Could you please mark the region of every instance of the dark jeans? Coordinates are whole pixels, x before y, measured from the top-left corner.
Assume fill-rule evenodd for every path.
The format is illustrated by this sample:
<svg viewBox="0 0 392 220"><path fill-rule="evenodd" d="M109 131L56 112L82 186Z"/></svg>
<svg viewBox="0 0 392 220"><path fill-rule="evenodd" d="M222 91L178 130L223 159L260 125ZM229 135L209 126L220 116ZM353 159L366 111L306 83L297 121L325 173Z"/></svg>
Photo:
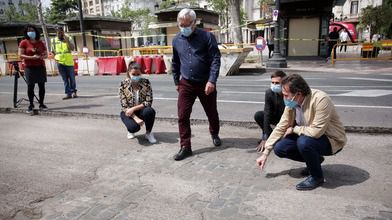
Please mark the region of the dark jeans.
<svg viewBox="0 0 392 220"><path fill-rule="evenodd" d="M333 46L337 43L333 42L335 43L330 43L328 49L328 53L327 57L330 57L332 52L332 48L334 48L334 54L333 59L336 59L336 47Z"/></svg>
<svg viewBox="0 0 392 220"><path fill-rule="evenodd" d="M279 122L280 118L280 116L273 115L271 119L270 117L270 124L268 125L264 125L264 111L257 111L254 116L254 119L256 122L260 127L263 131L264 135L265 135L269 136L272 132L272 129L271 124L274 125L275 125Z"/></svg>
<svg viewBox="0 0 392 220"><path fill-rule="evenodd" d="M271 54L274 50L274 44L268 44L270 45L266 45L268 46L269 54L269 58L271 58Z"/></svg>
<svg viewBox="0 0 392 220"><path fill-rule="evenodd" d="M180 145L186 147L191 147L191 135L190 118L192 110L193 105L197 97L198 97L203 107L208 119L209 123L209 130L211 135L218 135L220 127L219 122L219 116L217 110L217 92L216 90L212 93L208 95L205 94L205 87L206 83L199 83L191 82L185 79L181 79L178 85L179 90L177 108L178 106L178 119L180 139Z"/></svg>
<svg viewBox="0 0 392 220"><path fill-rule="evenodd" d="M340 53L342 50L344 46L344 52L346 52L347 48L347 41L342 41L341 43L342 45L340 47Z"/></svg>
<svg viewBox="0 0 392 220"><path fill-rule="evenodd" d="M321 167L321 156L326 155L332 155L332 151L330 143L326 135L323 135L319 138L314 138L303 135L299 136L295 134L291 134L280 140L276 143L274 147L274 151L277 156L282 158L286 158L301 162L305 162L308 169L310 173L313 177L322 178L323 174Z"/></svg>
<svg viewBox="0 0 392 220"><path fill-rule="evenodd" d="M143 120L146 127L146 132L151 132L154 124L155 118L155 110L151 107L146 107L141 110L135 112L135 115L139 117L139 118ZM129 117L124 114L126 113L122 111L120 114L121 119L124 124L129 132L134 133L139 131L141 126L137 124L134 119Z"/></svg>
<svg viewBox="0 0 392 220"><path fill-rule="evenodd" d="M30 83L29 85L28 83L28 88L27 90L29 102L31 106L33 106L34 98L34 93L35 83ZM42 83L38 83L39 91L39 101L40 105L42 105L44 104L45 90L45 84L43 81Z"/></svg>
<svg viewBox="0 0 392 220"><path fill-rule="evenodd" d="M62 77L64 84L65 92L68 96L72 95L72 93L77 91L76 86L75 74L74 70L74 66L66 66L58 63L58 66L59 72Z"/></svg>

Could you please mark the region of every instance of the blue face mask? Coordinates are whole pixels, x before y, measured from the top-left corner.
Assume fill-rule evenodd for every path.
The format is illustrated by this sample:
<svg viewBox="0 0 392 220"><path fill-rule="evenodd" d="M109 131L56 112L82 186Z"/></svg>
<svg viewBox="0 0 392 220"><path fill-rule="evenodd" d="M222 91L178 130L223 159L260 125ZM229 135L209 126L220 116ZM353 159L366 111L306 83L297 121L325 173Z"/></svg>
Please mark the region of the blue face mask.
<svg viewBox="0 0 392 220"><path fill-rule="evenodd" d="M192 27L193 26L188 26L190 27L180 27L181 34L185 37L189 37L192 33L193 32Z"/></svg>
<svg viewBox="0 0 392 220"><path fill-rule="evenodd" d="M141 79L141 77L139 76L131 76L131 81L135 82L139 82Z"/></svg>
<svg viewBox="0 0 392 220"><path fill-rule="evenodd" d="M275 93L280 93L282 91L281 86L282 85L276 84L272 84L271 82L271 90Z"/></svg>
<svg viewBox="0 0 392 220"><path fill-rule="evenodd" d="M36 37L36 33L34 32L27 32L27 35L30 39L35 40Z"/></svg>
<svg viewBox="0 0 392 220"><path fill-rule="evenodd" d="M298 107L298 102L294 100L295 96L290 100L284 99L284 102L285 106L286 106L291 109L294 109L297 105Z"/></svg>

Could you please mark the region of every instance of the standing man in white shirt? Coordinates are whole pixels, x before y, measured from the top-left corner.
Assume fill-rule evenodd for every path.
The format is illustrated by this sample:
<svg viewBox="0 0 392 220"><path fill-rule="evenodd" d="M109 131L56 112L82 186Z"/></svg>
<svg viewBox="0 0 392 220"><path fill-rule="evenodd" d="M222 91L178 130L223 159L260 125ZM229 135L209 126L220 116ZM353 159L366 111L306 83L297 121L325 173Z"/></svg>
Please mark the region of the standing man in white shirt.
<svg viewBox="0 0 392 220"><path fill-rule="evenodd" d="M344 47L344 52L346 52L347 48L347 41L349 37L347 32L343 27L342 31L341 31L339 36L341 44L342 44L340 48L340 52L341 52L343 47Z"/></svg>

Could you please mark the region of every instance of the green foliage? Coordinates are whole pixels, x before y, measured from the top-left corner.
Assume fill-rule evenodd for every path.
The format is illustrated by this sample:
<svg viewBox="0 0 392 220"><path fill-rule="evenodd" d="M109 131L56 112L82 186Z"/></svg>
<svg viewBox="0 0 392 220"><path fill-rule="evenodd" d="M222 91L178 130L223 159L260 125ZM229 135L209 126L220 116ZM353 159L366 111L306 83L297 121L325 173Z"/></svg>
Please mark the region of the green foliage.
<svg viewBox="0 0 392 220"><path fill-rule="evenodd" d="M367 6L366 8L362 9L360 19L359 27L361 28L370 27L371 34L370 36L377 33L377 34L381 34L387 37L387 38L391 38L392 36L392 1L390 0L383 4L384 5L374 7L372 6Z"/></svg>
<svg viewBox="0 0 392 220"><path fill-rule="evenodd" d="M78 8L77 0L52 0L50 8L47 8L46 12L45 13L46 20L50 23L57 24L55 23L61 22L67 18L76 16L75 10L77 12Z"/></svg>
<svg viewBox="0 0 392 220"><path fill-rule="evenodd" d="M247 16L244 8L242 6L240 9L240 23L241 25L245 25L248 19L247 20Z"/></svg>
<svg viewBox="0 0 392 220"><path fill-rule="evenodd" d="M12 5L5 10L5 20L8 22L29 22L34 23L38 22L38 12L37 7L32 7L32 5L25 3L24 3L20 5L20 10L18 11L15 6Z"/></svg>
<svg viewBox="0 0 392 220"><path fill-rule="evenodd" d="M176 1L172 0L168 0L166 1L161 1L163 2L159 5L159 9L167 9L173 6L174 4L175 6Z"/></svg>
<svg viewBox="0 0 392 220"><path fill-rule="evenodd" d="M111 12L112 16L117 17L118 17L129 20L132 22L131 30L133 30L137 27L143 30L143 34L148 34L151 32L148 28L149 22L153 21L154 17L150 15L150 11L148 8L144 9L139 9L133 10L131 9L125 4L119 11L115 12Z"/></svg>

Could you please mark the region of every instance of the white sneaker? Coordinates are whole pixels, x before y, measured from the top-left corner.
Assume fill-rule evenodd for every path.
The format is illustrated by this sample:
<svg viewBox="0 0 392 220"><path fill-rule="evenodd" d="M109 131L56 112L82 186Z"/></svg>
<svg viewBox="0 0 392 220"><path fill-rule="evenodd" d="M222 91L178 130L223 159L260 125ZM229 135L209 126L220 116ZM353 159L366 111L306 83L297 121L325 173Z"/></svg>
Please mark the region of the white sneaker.
<svg viewBox="0 0 392 220"><path fill-rule="evenodd" d="M128 132L127 137L128 139L132 139L135 138L135 133Z"/></svg>
<svg viewBox="0 0 392 220"><path fill-rule="evenodd" d="M152 132L148 133L146 133L145 137L151 144L155 144L157 141L154 136Z"/></svg>

